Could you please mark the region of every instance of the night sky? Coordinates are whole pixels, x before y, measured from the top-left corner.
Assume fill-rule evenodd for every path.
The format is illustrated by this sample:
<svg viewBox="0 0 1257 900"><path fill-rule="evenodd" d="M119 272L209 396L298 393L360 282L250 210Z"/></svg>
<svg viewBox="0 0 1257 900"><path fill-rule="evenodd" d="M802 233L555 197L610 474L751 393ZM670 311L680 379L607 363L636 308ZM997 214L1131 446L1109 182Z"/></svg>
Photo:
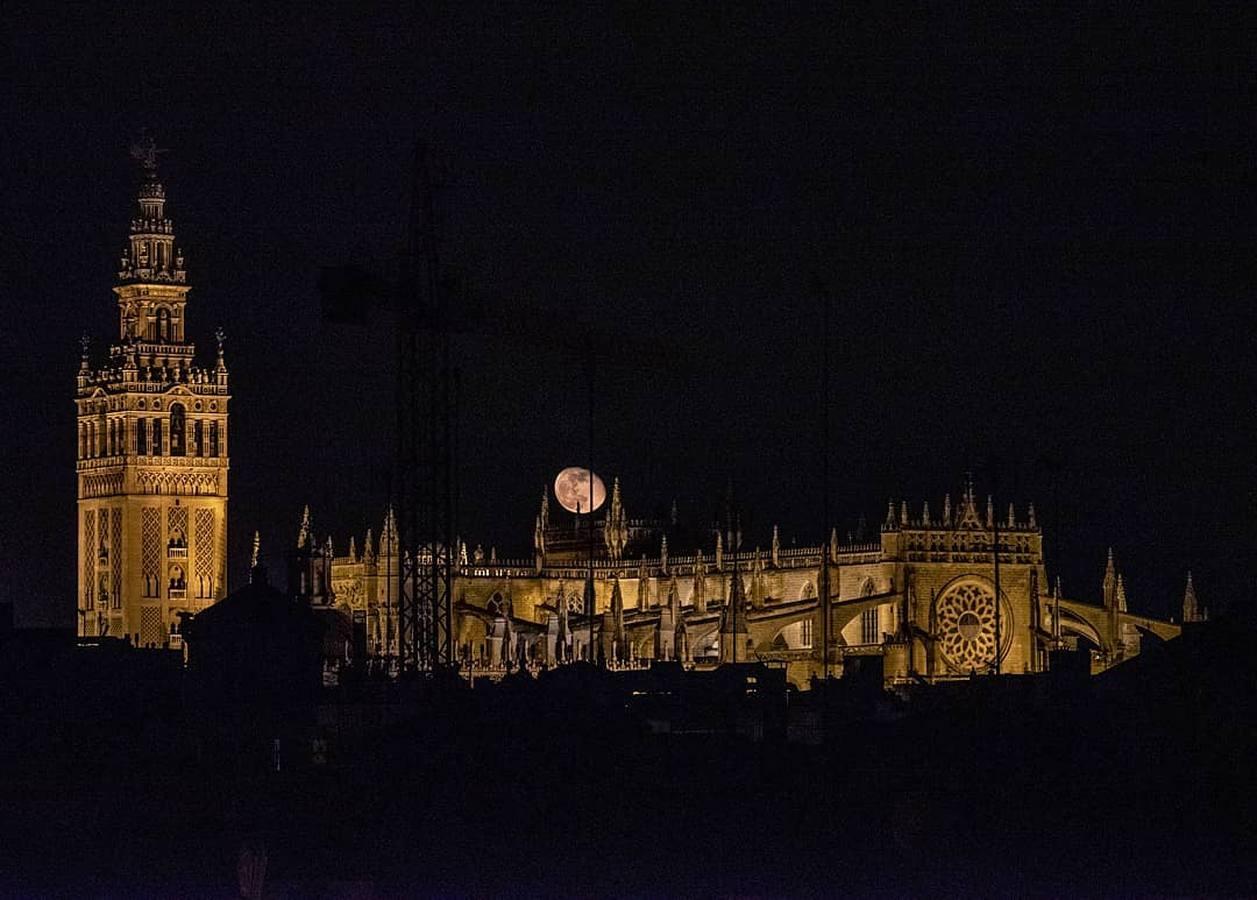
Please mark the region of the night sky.
<svg viewBox="0 0 1257 900"><path fill-rule="evenodd" d="M821 540L821 304L808 284L817 276L832 288L832 509L843 533L862 511L876 529L891 497L940 506L971 468L984 495L992 457L1020 511L1032 498L1047 529L1049 566L1071 596L1097 601L1106 548L1113 545L1135 610L1176 611L1189 567L1207 604L1253 588L1254 453L1251 175L1252 81L1243 23L1093 10L1051 18L1031 4L980 21L922 9L834 13L537 11L533 4L309 11L289 18L208 4L200 12L117 7L38 18L10 11L0 153L5 217L2 263L0 601L15 601L22 624L72 624L75 586L74 378L81 332L93 334L98 355L116 332L115 276L139 177L126 147L144 125L165 149L160 171L190 277L189 329L207 361L221 323L232 375L231 577L241 584L255 527L273 560L294 541L303 503L340 547L382 519L392 455L392 337L386 316L363 328L324 324L315 287L320 266L356 259L390 271L403 237L414 138L429 140L439 157L442 254L478 295L484 333L459 336L461 535L505 555L525 555L542 486L589 455L582 352L568 336L595 330L595 469L621 478L629 516L661 512L676 498L682 517L710 522L731 478L750 544L767 546L774 521L787 545Z"/></svg>

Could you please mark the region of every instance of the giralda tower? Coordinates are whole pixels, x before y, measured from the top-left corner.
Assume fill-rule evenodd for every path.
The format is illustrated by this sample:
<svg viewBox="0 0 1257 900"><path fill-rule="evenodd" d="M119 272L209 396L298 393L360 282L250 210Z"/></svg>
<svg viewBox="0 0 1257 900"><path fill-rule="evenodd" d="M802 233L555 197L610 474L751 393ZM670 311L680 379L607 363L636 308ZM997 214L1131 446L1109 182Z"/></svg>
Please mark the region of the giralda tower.
<svg viewBox="0 0 1257 900"><path fill-rule="evenodd" d="M121 257L117 282L118 336L102 366L93 366L86 337L77 381L78 565L78 629L80 636L123 636L142 646L168 646L180 611L198 611L224 595L228 483L228 378L220 332L215 365L196 366L194 344L187 339L187 279L182 251L176 247L172 221L164 216L165 192L157 174L157 151L150 139L132 148L144 171L138 194L138 216L131 221L129 242Z"/></svg>

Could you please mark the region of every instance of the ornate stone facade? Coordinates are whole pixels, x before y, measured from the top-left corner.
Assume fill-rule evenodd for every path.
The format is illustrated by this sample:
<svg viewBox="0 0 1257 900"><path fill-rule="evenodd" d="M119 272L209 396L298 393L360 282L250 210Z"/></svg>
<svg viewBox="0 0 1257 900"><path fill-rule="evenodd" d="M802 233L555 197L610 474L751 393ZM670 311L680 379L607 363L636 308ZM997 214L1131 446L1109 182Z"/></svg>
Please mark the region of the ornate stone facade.
<svg viewBox="0 0 1257 900"><path fill-rule="evenodd" d="M668 554L668 536L682 533L675 520L664 524L626 518L618 482L601 521L594 522L593 618L587 614L588 549L588 517L559 523L546 494L534 525L534 554L532 559L498 559L495 550L468 555L462 542L455 552L455 639L465 668L492 676L516 665L553 665L594 655L614 666L642 666L656 660L678 660L689 667L758 659L786 666L791 681L804 688L822 669L822 566L829 565L830 672L837 675L852 656L881 656L887 681L942 680L995 671L1010 673L1043 672L1053 647L1090 645L1096 672L1137 654L1144 631L1166 639L1179 633L1178 626L1130 613L1111 557L1096 602L1048 591L1041 532L1031 504L1020 519L1012 505L998 522L989 500L983 510L970 482L954 508L948 495L936 517L924 503L919 515L892 502L877 539L840 541L835 532L824 546L783 548L775 531L769 550L742 550L740 536L714 530L692 555ZM331 602L366 625L369 654L387 659L396 652L396 540L375 542L370 532L345 555L333 556ZM999 534L999 612L996 616L995 534ZM392 535L391 517L385 516L384 535Z"/></svg>
<svg viewBox="0 0 1257 900"><path fill-rule="evenodd" d="M176 247L173 224L164 213L165 193L156 171L156 151L151 142L134 148L145 169L138 195L138 216L131 222L129 242L121 258L115 288L119 317L118 335L103 364L94 366L85 337L76 391L79 542L78 631L81 636L124 636L143 646L168 644L178 611L198 611L224 596L228 482L228 375L220 332L216 364L204 368L195 364L195 346L186 336L187 279L183 252Z"/></svg>

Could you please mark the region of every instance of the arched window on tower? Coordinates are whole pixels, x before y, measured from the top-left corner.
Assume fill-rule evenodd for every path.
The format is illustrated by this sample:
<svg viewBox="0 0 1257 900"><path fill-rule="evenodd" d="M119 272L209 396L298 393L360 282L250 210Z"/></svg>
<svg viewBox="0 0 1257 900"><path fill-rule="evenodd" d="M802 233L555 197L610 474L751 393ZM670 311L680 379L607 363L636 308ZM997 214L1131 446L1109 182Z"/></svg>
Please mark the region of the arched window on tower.
<svg viewBox="0 0 1257 900"><path fill-rule="evenodd" d="M198 457L204 456L204 436L203 421L198 418L193 422L193 454Z"/></svg>
<svg viewBox="0 0 1257 900"><path fill-rule="evenodd" d="M136 420L136 451L137 455L147 455L147 421L144 417Z"/></svg>
<svg viewBox="0 0 1257 900"><path fill-rule="evenodd" d="M168 342L172 339L171 324L171 314L169 310L165 308L161 308L157 311L156 328L158 342Z"/></svg>
<svg viewBox="0 0 1257 900"><path fill-rule="evenodd" d="M184 456L186 451L186 432L185 409L181 403L175 403L170 406L170 456Z"/></svg>
<svg viewBox="0 0 1257 900"><path fill-rule="evenodd" d="M162 455L162 419L153 419L152 426L152 452L154 456L158 456Z"/></svg>
<svg viewBox="0 0 1257 900"><path fill-rule="evenodd" d="M80 424L79 429L79 456L81 459L87 457L87 429L85 425Z"/></svg>
<svg viewBox="0 0 1257 900"><path fill-rule="evenodd" d="M219 438L218 423L212 420L209 426L209 457L219 457Z"/></svg>

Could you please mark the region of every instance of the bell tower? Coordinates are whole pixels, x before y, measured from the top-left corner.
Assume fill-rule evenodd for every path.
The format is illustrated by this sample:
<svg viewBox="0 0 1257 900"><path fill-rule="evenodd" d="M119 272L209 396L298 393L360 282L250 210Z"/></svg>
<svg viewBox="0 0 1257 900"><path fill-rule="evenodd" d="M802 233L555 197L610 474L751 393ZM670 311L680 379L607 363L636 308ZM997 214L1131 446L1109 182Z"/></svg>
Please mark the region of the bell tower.
<svg viewBox="0 0 1257 900"><path fill-rule="evenodd" d="M187 279L182 251L176 247L173 224L165 215L165 191L157 173L157 147L147 137L131 148L142 169L137 218L133 218L113 291L118 302L119 332L104 361L93 361L86 336L77 380L78 582L78 635L125 637L140 646L169 646L179 611L197 612L224 595L228 483L228 376L220 331L215 364L198 367L186 330Z"/></svg>

